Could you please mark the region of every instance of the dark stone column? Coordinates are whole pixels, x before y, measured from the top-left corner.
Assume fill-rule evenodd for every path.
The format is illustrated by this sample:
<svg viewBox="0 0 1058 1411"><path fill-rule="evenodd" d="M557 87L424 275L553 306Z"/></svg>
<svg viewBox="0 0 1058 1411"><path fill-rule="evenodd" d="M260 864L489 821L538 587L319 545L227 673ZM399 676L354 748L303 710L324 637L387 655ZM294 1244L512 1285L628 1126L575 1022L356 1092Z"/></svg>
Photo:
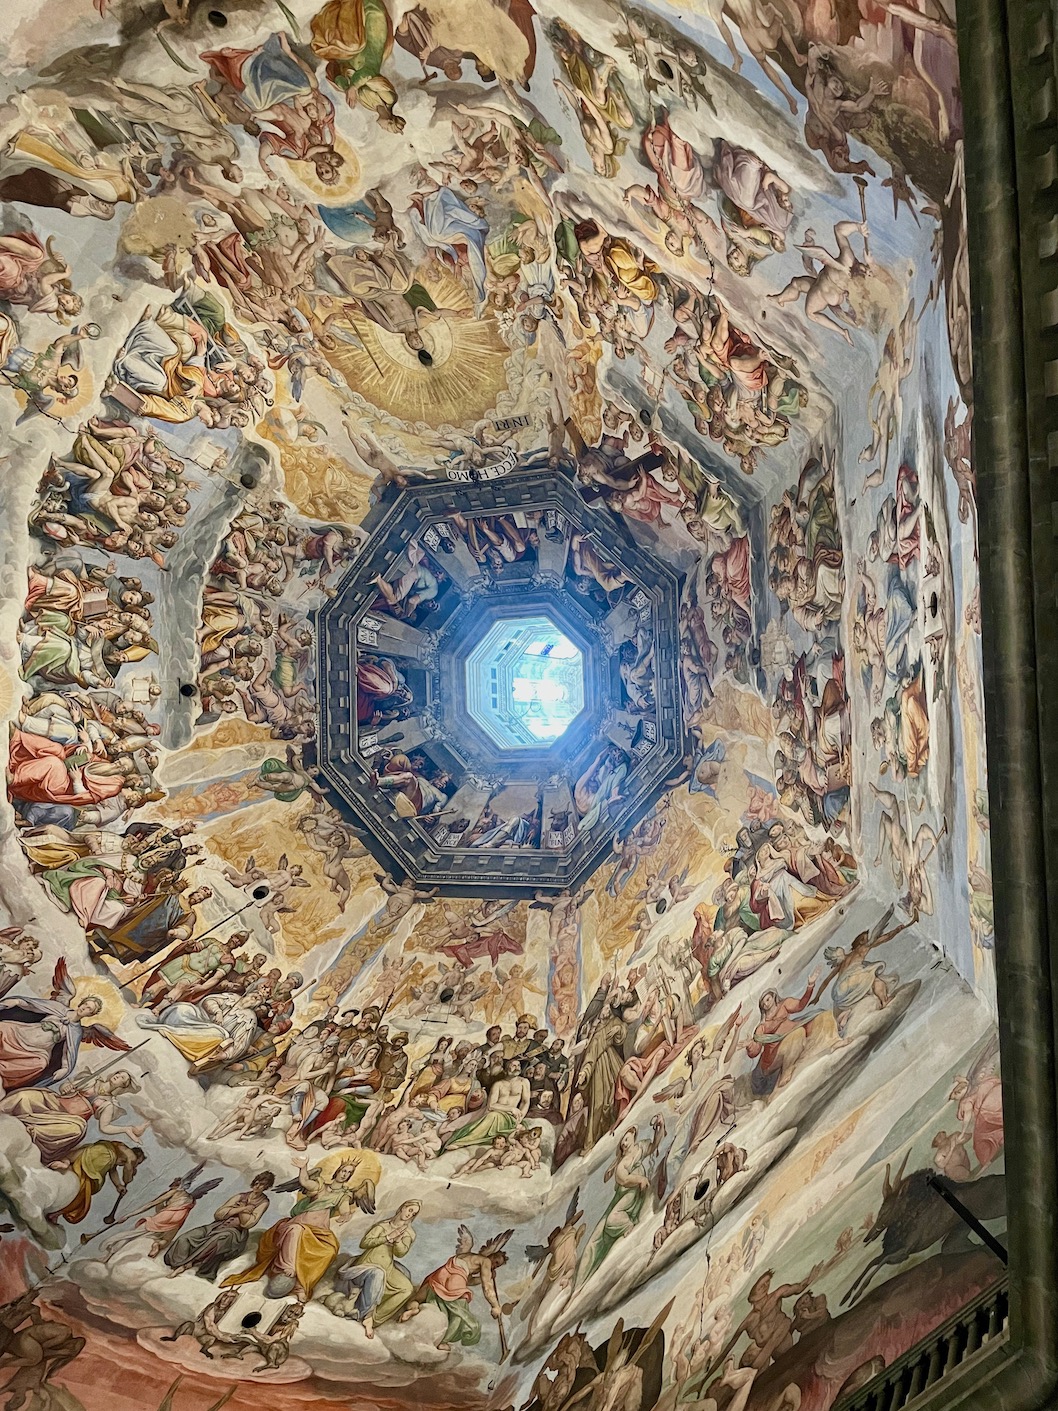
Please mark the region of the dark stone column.
<svg viewBox="0 0 1058 1411"><path fill-rule="evenodd" d="M936 1387L937 1403L966 1399L976 1406L1028 1407L1050 1404L1058 1383L1058 1109L1056 1102L1054 952L1058 872L1058 577L1058 493L1058 117L1055 87L1054 16L1047 0L967 0L959 6L959 35L966 122L966 160L974 365L974 432L980 518L982 605L991 833L1008 1177L1011 1342L978 1364L978 1373Z"/></svg>

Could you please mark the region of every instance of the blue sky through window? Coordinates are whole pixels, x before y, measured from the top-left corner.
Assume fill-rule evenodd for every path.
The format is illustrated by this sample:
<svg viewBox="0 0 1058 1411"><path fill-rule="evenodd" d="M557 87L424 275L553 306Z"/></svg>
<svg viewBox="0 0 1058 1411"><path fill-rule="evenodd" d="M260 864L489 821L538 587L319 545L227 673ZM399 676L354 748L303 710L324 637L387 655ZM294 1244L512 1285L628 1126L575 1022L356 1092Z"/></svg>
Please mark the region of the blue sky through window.
<svg viewBox="0 0 1058 1411"><path fill-rule="evenodd" d="M577 646L544 614L523 618L505 618L496 622L467 660L467 696L470 712L500 746L521 749L536 744L549 745L559 738L584 708L583 658Z"/></svg>

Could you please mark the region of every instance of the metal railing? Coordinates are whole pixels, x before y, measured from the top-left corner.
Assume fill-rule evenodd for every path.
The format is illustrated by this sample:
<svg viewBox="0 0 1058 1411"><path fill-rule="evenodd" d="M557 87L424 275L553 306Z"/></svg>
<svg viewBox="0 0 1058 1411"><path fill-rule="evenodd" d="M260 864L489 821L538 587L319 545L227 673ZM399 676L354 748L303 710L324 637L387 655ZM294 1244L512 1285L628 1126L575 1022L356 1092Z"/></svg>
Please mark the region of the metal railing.
<svg viewBox="0 0 1058 1411"><path fill-rule="evenodd" d="M986 1346L1007 1337L1009 1313L1008 1284L1004 1280L969 1303L955 1315L864 1385L849 1392L835 1403L833 1411L901 1411L947 1376L963 1366Z"/></svg>

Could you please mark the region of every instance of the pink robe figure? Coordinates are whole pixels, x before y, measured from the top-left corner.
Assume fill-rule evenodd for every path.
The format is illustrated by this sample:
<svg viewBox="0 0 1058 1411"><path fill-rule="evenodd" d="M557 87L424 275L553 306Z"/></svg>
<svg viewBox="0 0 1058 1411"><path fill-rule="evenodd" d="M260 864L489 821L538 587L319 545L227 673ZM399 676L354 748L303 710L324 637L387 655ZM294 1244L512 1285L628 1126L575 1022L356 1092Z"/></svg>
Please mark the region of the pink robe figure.
<svg viewBox="0 0 1058 1411"><path fill-rule="evenodd" d="M665 518L674 521L685 500L677 487L672 487L649 471L642 471L634 487L626 492L618 494L620 512L628 517L647 523L653 523ZM670 506L673 513L666 517L665 510Z"/></svg>
<svg viewBox="0 0 1058 1411"><path fill-rule="evenodd" d="M958 1118L965 1126L973 1122L972 1144L975 1156L981 1168L989 1165L1004 1147L1004 1137L1001 1080L997 1075L983 1078L960 1102L957 1111Z"/></svg>
<svg viewBox="0 0 1058 1411"><path fill-rule="evenodd" d="M675 134L666 118L646 129L643 139L644 155L658 176L662 194L670 198L670 204L678 208L698 201L707 194L708 186L705 169L702 162L689 143Z"/></svg>
<svg viewBox="0 0 1058 1411"><path fill-rule="evenodd" d="M167 1204L136 1221L136 1227L145 1233L161 1237L167 1242L179 1231L194 1207L194 1200L187 1191L184 1199Z"/></svg>
<svg viewBox="0 0 1058 1411"><path fill-rule="evenodd" d="M7 1090L30 1085L45 1072L57 1040L54 1029L44 1024L28 1024L18 1021L0 1020L0 1081Z"/></svg>
<svg viewBox="0 0 1058 1411"><path fill-rule="evenodd" d="M763 228L784 238L793 220L793 212L779 202L777 189L768 183L769 169L756 154L720 139L713 173L715 182L735 207Z"/></svg>
<svg viewBox="0 0 1058 1411"><path fill-rule="evenodd" d="M13 304L28 305L33 303L37 293L35 279L47 255L45 248L34 234L27 232L20 232L5 237L4 245L0 249L0 299Z"/></svg>
<svg viewBox="0 0 1058 1411"><path fill-rule="evenodd" d="M422 1287L429 1289L446 1302L472 1301L472 1291L469 1285L469 1273L458 1256L453 1256L446 1263L426 1277Z"/></svg>
<svg viewBox="0 0 1058 1411"><path fill-rule="evenodd" d="M736 604L749 614L751 601L751 591L749 545L748 537L735 538L726 550L713 556L709 564L709 571L720 582L722 599Z"/></svg>
<svg viewBox="0 0 1058 1411"><path fill-rule="evenodd" d="M119 794L126 783L124 774L108 760L95 760L68 771L65 761L68 754L73 753L77 746L67 746L45 737L14 730L11 741L9 765L9 786L12 797L24 802L84 805L100 803ZM75 780L81 788L74 788Z"/></svg>

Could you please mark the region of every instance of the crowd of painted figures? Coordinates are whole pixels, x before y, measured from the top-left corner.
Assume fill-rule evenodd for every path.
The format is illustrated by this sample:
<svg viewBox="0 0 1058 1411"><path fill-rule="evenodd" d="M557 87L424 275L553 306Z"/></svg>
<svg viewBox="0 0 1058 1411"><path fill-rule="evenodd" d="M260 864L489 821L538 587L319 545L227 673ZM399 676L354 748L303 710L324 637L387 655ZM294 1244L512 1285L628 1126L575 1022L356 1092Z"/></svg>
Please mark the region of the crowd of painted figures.
<svg viewBox="0 0 1058 1411"><path fill-rule="evenodd" d="M833 9L786 0L710 2L693 21L658 7L562 14L524 0L325 0L207 10L197 0L103 0L80 7L70 47L30 23L21 38L29 69L0 104L0 412L11 444L7 474L26 488L12 559L27 564L10 627L22 687L7 712L12 878L0 935L0 1121L26 1179L0 1169L0 1189L39 1284L0 1306L7 1411L73 1411L66 1387L95 1346L75 1308L137 1334L138 1371L222 1361L225 1377L304 1380L371 1343L380 1396L441 1369L464 1367L443 1394L525 1411L824 1408L970 1295L986 1277L974 1263L941 1299L914 1268L897 1318L880 1313L839 1149L863 1120L870 1184L856 1198L896 1202L927 1168L959 1183L985 1219L1000 1213L1003 1141L997 1045L956 969L986 995L991 937L961 132L954 29L943 6ZM584 887L528 900L452 897L377 869L363 827L340 813L312 771L317 719L315 612L355 573L369 507L435 479L459 486L542 469L684 575L678 622L686 755ZM456 543L492 581L528 583L553 525L535 512L447 515L448 542L410 541L395 572L374 578L371 613L424 631L444 613ZM922 1080L954 1083L896 1109L885 1038L958 1003L964 1046ZM450 833L454 779L416 747L382 749L371 782L383 804ZM362 646L352 704L363 732L405 722L420 706L400 660ZM565 591L611 610L632 597L618 546L573 534ZM612 741L570 786L578 827L605 827L632 765ZM461 823L462 847L532 848L550 825L540 801L509 818L489 799ZM656 709L654 640L644 624L619 651L623 708L644 720ZM782 1159L817 1203L788 1226L748 1195ZM843 1107L823 1136L810 1133L869 1062L886 1092L877 1129ZM650 1280L659 1312L649 1327L595 1321ZM972 934L972 955L930 943L942 908ZM857 1272L841 1315L827 1307L835 1269ZM677 1262L696 1243L720 1234L705 1273ZM137 1258L153 1293L106 1281ZM96 1280L83 1305L44 1293ZM773 1283L765 1257L810 1272ZM885 1256L895 1266L930 1248L930 1238ZM280 1306L246 1314L248 1288Z"/></svg>

